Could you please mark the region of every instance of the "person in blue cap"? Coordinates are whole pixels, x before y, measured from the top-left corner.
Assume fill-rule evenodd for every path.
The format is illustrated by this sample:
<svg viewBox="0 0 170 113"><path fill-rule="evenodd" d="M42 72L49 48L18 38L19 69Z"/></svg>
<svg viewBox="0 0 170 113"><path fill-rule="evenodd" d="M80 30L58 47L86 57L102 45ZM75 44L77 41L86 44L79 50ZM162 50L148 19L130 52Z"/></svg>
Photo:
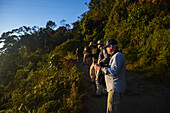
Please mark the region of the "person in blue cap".
<svg viewBox="0 0 170 113"><path fill-rule="evenodd" d="M107 101L107 113L117 113L119 112L120 102L120 96L125 90L125 71L126 65L124 55L120 52L118 50L118 44L116 40L112 39L111 39L106 42L106 46L104 46L109 54L111 55L111 60L110 58L109 65L107 67L103 67L97 64L95 66L96 69L101 71L104 72L106 85L107 90L108 94Z"/></svg>

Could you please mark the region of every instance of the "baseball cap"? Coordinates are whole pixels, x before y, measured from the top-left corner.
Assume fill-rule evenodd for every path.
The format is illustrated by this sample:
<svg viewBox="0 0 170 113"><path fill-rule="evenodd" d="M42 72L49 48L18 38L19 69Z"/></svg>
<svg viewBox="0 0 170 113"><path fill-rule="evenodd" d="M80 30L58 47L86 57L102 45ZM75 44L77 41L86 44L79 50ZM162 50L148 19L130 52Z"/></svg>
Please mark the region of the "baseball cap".
<svg viewBox="0 0 170 113"><path fill-rule="evenodd" d="M90 47L95 45L93 41L91 41L88 46Z"/></svg>
<svg viewBox="0 0 170 113"><path fill-rule="evenodd" d="M117 46L118 44L116 40L114 39L110 39L105 43L107 44L103 47L105 48L110 46L111 45Z"/></svg>
<svg viewBox="0 0 170 113"><path fill-rule="evenodd" d="M97 45L104 45L104 42L100 40L97 42Z"/></svg>

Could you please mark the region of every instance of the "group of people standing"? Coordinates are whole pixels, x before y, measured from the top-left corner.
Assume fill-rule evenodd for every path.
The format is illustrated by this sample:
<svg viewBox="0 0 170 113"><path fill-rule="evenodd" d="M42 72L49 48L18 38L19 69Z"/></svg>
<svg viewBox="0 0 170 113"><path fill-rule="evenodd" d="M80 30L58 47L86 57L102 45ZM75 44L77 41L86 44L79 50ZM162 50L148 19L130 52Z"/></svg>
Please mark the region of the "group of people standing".
<svg viewBox="0 0 170 113"><path fill-rule="evenodd" d="M118 44L116 40L115 39L111 39L107 41L105 46L104 47L104 42L100 40L99 40L95 45L93 41L88 45L88 48L84 48L83 55L84 53L83 64L85 64L91 57L91 64L89 72L91 81L93 83L95 83L96 87L96 96L99 96L107 93L107 113L118 113L119 111L120 102L121 92L122 94L125 90L125 60L124 56L118 49Z"/></svg>

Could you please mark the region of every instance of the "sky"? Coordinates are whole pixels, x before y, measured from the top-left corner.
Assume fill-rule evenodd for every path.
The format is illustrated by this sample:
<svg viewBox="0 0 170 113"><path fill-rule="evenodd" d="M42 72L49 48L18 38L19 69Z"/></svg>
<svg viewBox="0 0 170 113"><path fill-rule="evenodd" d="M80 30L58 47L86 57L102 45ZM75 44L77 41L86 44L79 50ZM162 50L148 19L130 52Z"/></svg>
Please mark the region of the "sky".
<svg viewBox="0 0 170 113"><path fill-rule="evenodd" d="M60 26L60 21L64 19L66 24L70 24L77 21L79 16L81 15L85 12L89 10L87 5L85 5L85 2L89 3L91 1L89 0L0 0L0 36L1 36L3 32L7 32L13 30L11 29L16 29L23 26L32 27L34 26L45 27L46 23L50 20L56 23L57 26ZM3 44L0 44L0 48L2 45Z"/></svg>

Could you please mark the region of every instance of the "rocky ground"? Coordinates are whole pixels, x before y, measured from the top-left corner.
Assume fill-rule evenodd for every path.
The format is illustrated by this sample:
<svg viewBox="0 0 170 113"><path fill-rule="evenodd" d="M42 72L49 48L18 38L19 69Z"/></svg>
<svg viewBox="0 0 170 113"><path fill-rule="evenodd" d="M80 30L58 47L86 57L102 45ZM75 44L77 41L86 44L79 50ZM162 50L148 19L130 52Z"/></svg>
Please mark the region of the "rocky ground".
<svg viewBox="0 0 170 113"><path fill-rule="evenodd" d="M126 74L126 81L127 83L126 92L123 94L121 102L121 113L170 113L170 88L168 88L162 85L156 84L140 74L135 73L133 72L127 71ZM84 103L85 105L83 112L86 113L105 113L106 105L106 96L103 95L103 96L99 98L97 97L93 97L94 91L93 92L94 86L94 84L90 83L89 72L88 73L90 64L83 65L82 63L77 63L77 67L80 69L78 70L84 72L84 77L83 82L86 93L87 91L87 96Z"/></svg>

